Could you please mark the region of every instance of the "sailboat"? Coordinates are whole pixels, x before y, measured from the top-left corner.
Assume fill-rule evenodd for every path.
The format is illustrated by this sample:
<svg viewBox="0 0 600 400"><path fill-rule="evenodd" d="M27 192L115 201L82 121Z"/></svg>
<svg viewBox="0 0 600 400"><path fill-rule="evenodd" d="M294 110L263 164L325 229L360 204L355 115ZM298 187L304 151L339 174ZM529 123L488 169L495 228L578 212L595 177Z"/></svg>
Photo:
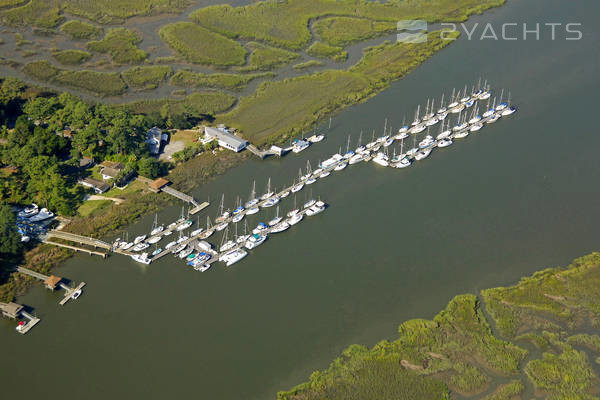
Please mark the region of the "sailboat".
<svg viewBox="0 0 600 400"><path fill-rule="evenodd" d="M451 103L449 103L447 108L452 112L454 112L453 109L459 105L458 101L456 101L455 97L456 93L456 89L454 87L450 98L451 99Z"/></svg>
<svg viewBox="0 0 600 400"><path fill-rule="evenodd" d="M409 136L408 135L409 128L405 123L405 117L403 117L402 125L400 129L399 128L398 133L395 137L396 140L400 140Z"/></svg>
<svg viewBox="0 0 600 400"><path fill-rule="evenodd" d="M248 202L245 203L245 208L250 208L256 205L259 201L256 197L256 183L257 182L253 181L253 184Z"/></svg>
<svg viewBox="0 0 600 400"><path fill-rule="evenodd" d="M502 101L504 89L502 89L499 102L501 102L495 107L496 111L500 111L504 110L507 106L507 103Z"/></svg>
<svg viewBox="0 0 600 400"><path fill-rule="evenodd" d="M225 231L220 244L219 251L221 252L225 252L233 248L234 247L236 243L232 240L228 240L229 227Z"/></svg>
<svg viewBox="0 0 600 400"><path fill-rule="evenodd" d="M301 168L299 171L299 179L298 183L293 185L291 189L292 193L295 193L299 191L304 187L304 183L302 180Z"/></svg>
<svg viewBox="0 0 600 400"><path fill-rule="evenodd" d="M396 168L404 168L411 165L411 163L406 154L403 154L403 145L404 139L402 139L401 142L400 155L398 156L394 156L392 160L392 166Z"/></svg>
<svg viewBox="0 0 600 400"><path fill-rule="evenodd" d="M247 221L245 221L244 224L244 234L239 236L238 237L237 230L237 223L236 226L236 242L237 244L241 244L246 242L250 236L248 233L248 228Z"/></svg>
<svg viewBox="0 0 600 400"><path fill-rule="evenodd" d="M316 182L316 178L313 175L313 174L309 160L307 160L307 165L306 169L307 171L306 176L305 174L306 179L305 183L308 185L312 184Z"/></svg>
<svg viewBox="0 0 600 400"><path fill-rule="evenodd" d="M271 220L268 223L269 226L273 226L281 222L282 218L282 217L279 216L279 206L277 206L276 211L276 216Z"/></svg>
<svg viewBox="0 0 600 400"><path fill-rule="evenodd" d="M154 221L150 235L153 236L160 233L164 230L164 226L160 225L159 227L158 223L157 214L155 214L155 218Z"/></svg>
<svg viewBox="0 0 600 400"><path fill-rule="evenodd" d="M215 220L216 223L220 223L224 222L228 217L229 219L230 214L229 210L225 211L224 208L224 195L223 193L220 204L217 218Z"/></svg>
<svg viewBox="0 0 600 400"><path fill-rule="evenodd" d="M482 117L478 112L479 112L479 107L477 104L473 110L471 118L468 122L470 125L475 124L481 121Z"/></svg>
<svg viewBox="0 0 600 400"><path fill-rule="evenodd" d="M437 112L439 118L440 113L441 114L443 114L447 112L447 108L445 107L444 106L444 97L445 93L443 93L441 98L440 107Z"/></svg>
<svg viewBox="0 0 600 400"><path fill-rule="evenodd" d="M352 150L350 150L350 135L348 135L346 151L344 155L343 156L344 159L349 159L356 153Z"/></svg>
<svg viewBox="0 0 600 400"><path fill-rule="evenodd" d="M288 217L290 217L296 214L300 211L297 207L297 199L295 195L294 198L294 209L290 210L287 214Z"/></svg>
<svg viewBox="0 0 600 400"><path fill-rule="evenodd" d="M274 194L271 190L271 179L269 176L268 180L266 193L263 194L260 199L264 201L265 200L269 199Z"/></svg>
<svg viewBox="0 0 600 400"><path fill-rule="evenodd" d="M419 104L415 114L415 118L411 125L414 127L415 126L419 125L421 122L420 117L419 119L420 106Z"/></svg>
<svg viewBox="0 0 600 400"><path fill-rule="evenodd" d="M511 93L509 92L507 107L504 109L502 111L501 115L503 116L507 116L511 115L517 111L515 107L511 105Z"/></svg>

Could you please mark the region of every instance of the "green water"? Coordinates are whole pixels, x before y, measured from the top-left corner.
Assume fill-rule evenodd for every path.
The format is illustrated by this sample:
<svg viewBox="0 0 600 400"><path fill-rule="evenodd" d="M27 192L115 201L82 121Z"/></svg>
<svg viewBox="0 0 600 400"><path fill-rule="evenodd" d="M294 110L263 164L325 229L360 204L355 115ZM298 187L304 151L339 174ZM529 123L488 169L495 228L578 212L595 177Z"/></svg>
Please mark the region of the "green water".
<svg viewBox="0 0 600 400"><path fill-rule="evenodd" d="M3 385L3 397L64 399L65 393L88 399L126 398L160 399L184 396L203 399L273 399L276 392L305 380L313 369L323 368L350 343L371 344L393 336L397 325L406 318L434 316L453 295L511 283L542 267L566 264L571 258L597 249L600 236L600 168L597 108L600 37L594 19L600 10L597 1L528 0L508 2L506 6L470 20L500 28L501 22L581 22L585 37L579 42L552 40L542 32L540 41L499 42L460 39L406 78L368 102L349 109L336 117L326 140L299 154L264 162L249 161L195 193L197 198L214 200L208 215L215 216L217 200L223 192L230 207L238 194L247 198L253 178L262 192L270 175L275 186L288 185L308 158L313 166L345 144L349 133L355 147L359 130L381 132L385 117L397 128L405 112L410 119L417 104L484 76L497 88L510 89L519 112L405 170L383 169L372 163L357 164L312 185L313 193L332 205L327 211L273 237L243 261L228 269L217 263L206 273L197 273L170 257L144 268L121 256L104 260L81 255L68 260L56 273L89 284L78 302L58 307L59 296L36 287L18 301L34 307L42 321L25 337L14 333L14 321L0 320L0 339L3 343L0 371L10 384ZM149 229L152 219L151 215L130 229L130 236ZM179 205L158 215L165 223L177 217ZM251 226L272 216L273 209L254 215ZM292 195L282 203L282 213L293 206ZM298 201L303 202L308 191L299 192Z"/></svg>

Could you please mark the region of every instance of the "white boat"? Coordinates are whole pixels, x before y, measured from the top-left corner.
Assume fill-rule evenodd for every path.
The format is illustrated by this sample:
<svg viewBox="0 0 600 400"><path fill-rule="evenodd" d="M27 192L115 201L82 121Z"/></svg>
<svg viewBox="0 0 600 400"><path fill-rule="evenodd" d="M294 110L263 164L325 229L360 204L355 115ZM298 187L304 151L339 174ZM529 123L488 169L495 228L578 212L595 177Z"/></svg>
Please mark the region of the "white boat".
<svg viewBox="0 0 600 400"><path fill-rule="evenodd" d="M236 244L237 243L232 240L228 240L220 246L219 251L221 252L225 252L233 248Z"/></svg>
<svg viewBox="0 0 600 400"><path fill-rule="evenodd" d="M330 171L329 170L325 170L320 176L319 178L323 178L328 176L330 175Z"/></svg>
<svg viewBox="0 0 600 400"><path fill-rule="evenodd" d="M164 226L160 225L159 227L157 219L157 214L155 214L155 218L154 220L153 227L150 233L151 236L154 236L160 233L164 230Z"/></svg>
<svg viewBox="0 0 600 400"><path fill-rule="evenodd" d="M415 126L419 125L421 121L419 117L420 110L420 106L419 104L415 114L415 118L411 125L414 127Z"/></svg>
<svg viewBox="0 0 600 400"><path fill-rule="evenodd" d="M271 207L279 203L280 200L279 197L275 196L270 198L262 204L262 207L265 208Z"/></svg>
<svg viewBox="0 0 600 400"><path fill-rule="evenodd" d="M437 117L432 117L432 118L427 120L425 124L427 126L432 126L436 124L440 121Z"/></svg>
<svg viewBox="0 0 600 400"><path fill-rule="evenodd" d="M276 210L276 216L271 220L268 223L269 226L273 226L281 222L282 218L282 217L279 216L279 205Z"/></svg>
<svg viewBox="0 0 600 400"><path fill-rule="evenodd" d="M321 168L325 170L339 163L343 158L340 154L335 154L320 164L319 163L319 168Z"/></svg>
<svg viewBox="0 0 600 400"><path fill-rule="evenodd" d="M257 227L253 229L252 233L254 234L258 234L264 231L269 227L261 221L257 226Z"/></svg>
<svg viewBox="0 0 600 400"><path fill-rule="evenodd" d="M199 266L197 270L201 272L205 272L206 271L210 268L212 264L201 264L203 265ZM193 268L196 269L196 268L197 267Z"/></svg>
<svg viewBox="0 0 600 400"><path fill-rule="evenodd" d="M346 168L348 164L347 162L343 162L339 164L334 168L334 171L340 171Z"/></svg>
<svg viewBox="0 0 600 400"><path fill-rule="evenodd" d="M302 182L299 183L292 186L291 191L293 193L295 193L299 191L304 187L304 183Z"/></svg>
<svg viewBox="0 0 600 400"><path fill-rule="evenodd" d="M28 223L29 222L40 222L51 218L54 217L54 213L50 211L46 208L42 208L38 213L34 215L27 218Z"/></svg>
<svg viewBox="0 0 600 400"><path fill-rule="evenodd" d="M481 100L485 100L490 98L491 94L489 91L485 90L479 95L479 99Z"/></svg>
<svg viewBox="0 0 600 400"><path fill-rule="evenodd" d="M389 138L384 142L383 146L385 147L389 147L392 143L393 145L393 143L395 139L392 137L393 138Z"/></svg>
<svg viewBox="0 0 600 400"><path fill-rule="evenodd" d="M425 130L426 128L427 127L423 124L419 124L421 125L417 125L412 128L411 127L410 133L415 134L419 133Z"/></svg>
<svg viewBox="0 0 600 400"><path fill-rule="evenodd" d="M453 138L458 139L467 137L469 134L469 130L467 129L465 129L458 132L453 135Z"/></svg>
<svg viewBox="0 0 600 400"><path fill-rule="evenodd" d="M306 211L306 215L311 216L321 213L325 208L326 206L324 202L320 201L318 201L313 205Z"/></svg>
<svg viewBox="0 0 600 400"><path fill-rule="evenodd" d="M463 104L459 104L459 105L451 109L450 108L450 112L455 114L460 112L464 110L465 109L465 105Z"/></svg>
<svg viewBox="0 0 600 400"><path fill-rule="evenodd" d="M150 246L150 244L143 242L134 246L132 250L136 252L142 251Z"/></svg>
<svg viewBox="0 0 600 400"><path fill-rule="evenodd" d="M501 114L503 116L507 116L511 115L517 111L516 107L512 106L511 106L504 109Z"/></svg>
<svg viewBox="0 0 600 400"><path fill-rule="evenodd" d="M316 200L314 199L312 199L308 201L303 205L304 210L305 209L306 209L313 206L316 202Z"/></svg>
<svg viewBox="0 0 600 400"><path fill-rule="evenodd" d="M162 236L153 236L147 240L147 243L152 244L158 243L161 239L162 241Z"/></svg>
<svg viewBox="0 0 600 400"><path fill-rule="evenodd" d="M161 248L157 248L152 252L151 256L153 257L161 253L164 250Z"/></svg>
<svg viewBox="0 0 600 400"><path fill-rule="evenodd" d="M79 289L75 291L71 294L71 299L75 300L82 294L82 290L80 289ZM148 261L148 265L151 261L151 259L149 263Z"/></svg>
<svg viewBox="0 0 600 400"><path fill-rule="evenodd" d="M418 160L422 160L428 157L431 153L432 149L430 148L425 148L418 152L415 156L415 160L420 161Z"/></svg>
<svg viewBox="0 0 600 400"><path fill-rule="evenodd" d="M232 217L232 222L236 223L240 221L244 218L245 214L243 213L239 213L241 214L234 215L233 219Z"/></svg>
<svg viewBox="0 0 600 400"><path fill-rule="evenodd" d="M317 168L317 169L313 171L312 176L318 178L321 174L323 171L323 169L321 168Z"/></svg>
<svg viewBox="0 0 600 400"><path fill-rule="evenodd" d="M132 242L128 242L130 243L126 243L123 245L119 247L123 250L127 250L134 246L134 243Z"/></svg>
<svg viewBox="0 0 600 400"><path fill-rule="evenodd" d="M148 265L149 264L150 264L152 260L149 258L148 257L148 253L144 253L140 254L136 254L131 256L132 259L137 262Z"/></svg>
<svg viewBox="0 0 600 400"><path fill-rule="evenodd" d="M298 153L304 150L309 147L312 142L301 139L295 139L292 146L292 150L294 153Z"/></svg>
<svg viewBox="0 0 600 400"><path fill-rule="evenodd" d="M290 192L289 190L287 190L283 191L281 194L280 192L280 196L281 198L285 198L285 197L289 196Z"/></svg>
<svg viewBox="0 0 600 400"><path fill-rule="evenodd" d="M311 176L311 177L307 179L305 183L308 185L312 184L316 182L316 178Z"/></svg>
<svg viewBox="0 0 600 400"><path fill-rule="evenodd" d="M456 131L460 131L466 129L468 126L469 125L465 122L463 122L453 127L452 130L456 132Z"/></svg>
<svg viewBox="0 0 600 400"><path fill-rule="evenodd" d="M250 195L249 199L245 204L245 208L247 209L252 207L258 204L259 200L256 197L255 182L254 180Z"/></svg>
<svg viewBox="0 0 600 400"><path fill-rule="evenodd" d="M188 245L184 243L180 243L180 244L174 247L172 251L172 254L176 254L184 250L187 246Z"/></svg>
<svg viewBox="0 0 600 400"><path fill-rule="evenodd" d="M447 147L453 144L452 140L448 139L442 139L437 143L437 147L442 148Z"/></svg>
<svg viewBox="0 0 600 400"><path fill-rule="evenodd" d="M423 149L431 146L435 143L435 141L433 137L429 135L428 135L420 142L419 143L419 148Z"/></svg>
<svg viewBox="0 0 600 400"><path fill-rule="evenodd" d="M189 237L184 235L184 236L179 237L177 241L177 244L181 243L188 240L189 238Z"/></svg>
<svg viewBox="0 0 600 400"><path fill-rule="evenodd" d="M483 126L484 125L480 123L476 123L470 126L469 131L474 132L479 131Z"/></svg>
<svg viewBox="0 0 600 400"><path fill-rule="evenodd" d="M31 217L39 212L39 208L37 204L33 203L28 207L26 207L17 214L18 217L23 218L27 218Z"/></svg>
<svg viewBox="0 0 600 400"><path fill-rule="evenodd" d="M317 143L323 140L325 136L321 134L317 135L314 135L308 138L307 140L312 143Z"/></svg>
<svg viewBox="0 0 600 400"><path fill-rule="evenodd" d="M267 235L263 235L253 234L248 239L245 244L246 249L253 249L257 247L261 244L267 239Z"/></svg>
<svg viewBox="0 0 600 400"><path fill-rule="evenodd" d="M378 163L377 164L385 167L389 166L389 157L382 152L380 152L371 160L376 163Z"/></svg>
<svg viewBox="0 0 600 400"><path fill-rule="evenodd" d="M491 124L496 122L501 116L499 114L495 114L489 118L486 122L486 124Z"/></svg>
<svg viewBox="0 0 600 400"><path fill-rule="evenodd" d="M238 236L236 239L236 243L239 244L245 243L249 238L252 235L246 234L244 235Z"/></svg>
<svg viewBox="0 0 600 400"><path fill-rule="evenodd" d="M367 154L365 153L357 153L349 159L348 163L351 165L358 163L364 160L367 156Z"/></svg>
<svg viewBox="0 0 600 400"><path fill-rule="evenodd" d="M273 197L274 192L271 191L271 179L269 176L268 180L266 193L261 196L260 199L264 201L264 200L269 199L272 195Z"/></svg>
<svg viewBox="0 0 600 400"><path fill-rule="evenodd" d="M446 112L442 112L444 113L441 113L436 116L438 120L442 121L446 119L448 115L448 113Z"/></svg>
<svg viewBox="0 0 600 400"><path fill-rule="evenodd" d="M177 231L182 231L190 227L193 223L193 221L191 220L187 220L176 228Z"/></svg>
<svg viewBox="0 0 600 400"><path fill-rule="evenodd" d="M190 237L194 237L200 234L201 232L202 234L203 228L199 228L195 230L190 233Z"/></svg>
<svg viewBox="0 0 600 400"><path fill-rule="evenodd" d="M163 236L169 236L173 234L173 231L171 230L166 230L168 231L164 231Z"/></svg>
<svg viewBox="0 0 600 400"><path fill-rule="evenodd" d="M216 225L215 228L216 231L221 231L225 229L228 225L228 222L223 222L223 223Z"/></svg>
<svg viewBox="0 0 600 400"><path fill-rule="evenodd" d="M193 248L191 247L186 247L185 249L180 252L179 251L178 257L181 259L188 257L193 252Z"/></svg>
<svg viewBox="0 0 600 400"><path fill-rule="evenodd" d="M473 100L470 100L466 102L465 105L466 108L470 108L471 107L475 104Z"/></svg>
<svg viewBox="0 0 600 400"><path fill-rule="evenodd" d="M270 233L277 233L282 232L288 229L289 229L290 225L288 222L284 221L277 224L270 229Z"/></svg>
<svg viewBox="0 0 600 400"><path fill-rule="evenodd" d="M448 138L451 135L452 131L448 129L447 130L440 132L436 137L437 140L440 140Z"/></svg>
<svg viewBox="0 0 600 400"><path fill-rule="evenodd" d="M246 251L242 249L237 249L229 252L224 255L220 258L220 261L226 262L226 266L230 266L235 263L239 261L248 255L247 251Z"/></svg>
<svg viewBox="0 0 600 400"><path fill-rule="evenodd" d="M173 242L169 242L165 247L165 250L167 250L171 248L177 244L177 242L175 241L171 241Z"/></svg>
<svg viewBox="0 0 600 400"><path fill-rule="evenodd" d="M248 215L252 215L258 213L260 211L259 207L252 207L248 209L247 208L246 214Z"/></svg>
<svg viewBox="0 0 600 400"><path fill-rule="evenodd" d="M398 161L390 165L395 168L403 168L407 167L411 165L411 163L409 159L405 157L403 157Z"/></svg>
<svg viewBox="0 0 600 400"><path fill-rule="evenodd" d="M287 223L292 226L296 224L301 221L302 221L303 217L303 214L297 213L293 215L288 219L287 218Z"/></svg>
<svg viewBox="0 0 600 400"><path fill-rule="evenodd" d="M416 147L411 149L406 152L406 156L410 157L416 155L416 154L419 150L420 149L416 148Z"/></svg>
<svg viewBox="0 0 600 400"><path fill-rule="evenodd" d="M140 243L146 239L147 235L142 235L140 236L139 236L135 238L133 243L135 244L139 244Z"/></svg>

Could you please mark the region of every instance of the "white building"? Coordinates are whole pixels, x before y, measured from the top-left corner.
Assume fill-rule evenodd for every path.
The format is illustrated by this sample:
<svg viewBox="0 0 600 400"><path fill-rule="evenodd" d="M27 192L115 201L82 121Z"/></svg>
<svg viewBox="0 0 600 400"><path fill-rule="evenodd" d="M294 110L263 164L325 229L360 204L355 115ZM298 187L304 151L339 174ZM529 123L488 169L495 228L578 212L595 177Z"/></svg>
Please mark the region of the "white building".
<svg viewBox="0 0 600 400"><path fill-rule="evenodd" d="M220 146L233 151L238 152L242 151L248 145L247 141L236 136L231 133L224 128L220 127L219 128L205 127L204 130L205 140L216 140Z"/></svg>
<svg viewBox="0 0 600 400"><path fill-rule="evenodd" d="M162 134L162 130L158 127L154 127L147 131L147 137L146 142L148 146L149 150L151 154L155 155L159 154L161 145L161 141L165 135Z"/></svg>

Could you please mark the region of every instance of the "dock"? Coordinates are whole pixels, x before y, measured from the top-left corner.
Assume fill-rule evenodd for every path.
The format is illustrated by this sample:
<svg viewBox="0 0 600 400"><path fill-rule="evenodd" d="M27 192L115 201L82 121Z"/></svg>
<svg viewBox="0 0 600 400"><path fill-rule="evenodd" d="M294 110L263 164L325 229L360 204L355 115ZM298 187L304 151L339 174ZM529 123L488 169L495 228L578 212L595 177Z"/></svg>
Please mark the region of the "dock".
<svg viewBox="0 0 600 400"><path fill-rule="evenodd" d="M26 333L38 323L40 322L40 319L28 313L24 310L24 306L13 302L7 303L0 303L0 311L2 311L2 315L15 320L21 316L27 319L28 321L27 323L19 322L17 332L24 334Z"/></svg>
<svg viewBox="0 0 600 400"><path fill-rule="evenodd" d="M33 316L25 311L21 311L21 315L29 321L19 329L17 331L22 334L25 334L38 323L40 322L40 319L34 316Z"/></svg>
<svg viewBox="0 0 600 400"><path fill-rule="evenodd" d="M85 282L81 282L74 288L69 287L69 286L62 282L62 277L52 275L48 276L38 272L22 267L18 267L16 272L22 273L35 278L41 280L45 283L46 288L53 291L58 287L65 290L65 294L63 298L59 303L61 306L65 304L70 300L73 299L73 294L78 291L81 291L86 284Z"/></svg>

